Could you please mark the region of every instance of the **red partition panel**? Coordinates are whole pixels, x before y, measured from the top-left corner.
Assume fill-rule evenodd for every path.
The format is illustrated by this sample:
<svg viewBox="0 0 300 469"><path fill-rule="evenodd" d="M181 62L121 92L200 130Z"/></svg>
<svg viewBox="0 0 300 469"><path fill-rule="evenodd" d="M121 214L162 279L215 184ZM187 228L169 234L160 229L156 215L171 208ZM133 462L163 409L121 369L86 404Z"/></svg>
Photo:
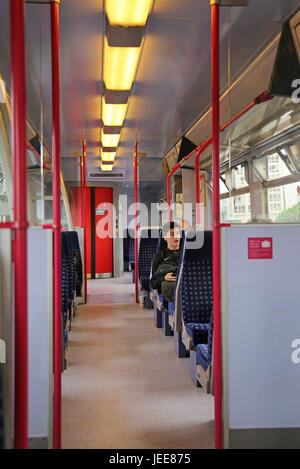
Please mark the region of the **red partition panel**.
<svg viewBox="0 0 300 469"><path fill-rule="evenodd" d="M90 275L91 273L91 188L87 187L86 190L86 223L87 227L86 228L87 248L87 255L86 253L87 259L87 264L86 270L87 268L87 274Z"/></svg>
<svg viewBox="0 0 300 469"><path fill-rule="evenodd" d="M113 274L113 189L108 187L96 187L95 190L95 235L95 274Z"/></svg>

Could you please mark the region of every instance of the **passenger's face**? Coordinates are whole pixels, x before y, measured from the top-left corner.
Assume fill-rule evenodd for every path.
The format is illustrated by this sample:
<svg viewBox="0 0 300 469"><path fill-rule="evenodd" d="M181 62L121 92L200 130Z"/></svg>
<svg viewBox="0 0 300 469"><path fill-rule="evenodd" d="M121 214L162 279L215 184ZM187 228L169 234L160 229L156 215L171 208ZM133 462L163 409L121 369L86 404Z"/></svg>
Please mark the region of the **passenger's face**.
<svg viewBox="0 0 300 469"><path fill-rule="evenodd" d="M180 245L180 232L178 228L176 227L171 229L170 230L165 238L164 236L164 238L167 243L169 249L171 250L175 250L179 249Z"/></svg>

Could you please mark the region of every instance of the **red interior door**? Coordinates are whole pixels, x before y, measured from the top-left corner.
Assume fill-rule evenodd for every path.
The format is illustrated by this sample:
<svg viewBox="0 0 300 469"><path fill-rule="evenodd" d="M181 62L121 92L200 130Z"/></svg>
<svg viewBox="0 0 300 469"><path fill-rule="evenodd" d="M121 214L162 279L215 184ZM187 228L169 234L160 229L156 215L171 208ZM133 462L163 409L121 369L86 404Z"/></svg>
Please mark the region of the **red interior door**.
<svg viewBox="0 0 300 469"><path fill-rule="evenodd" d="M94 209L95 216L95 276L97 277L113 276L113 189L108 187L95 187L95 211Z"/></svg>
<svg viewBox="0 0 300 469"><path fill-rule="evenodd" d="M86 257L87 263L86 268L88 277L92 276L91 275L91 254L92 250L91 241L91 189L90 187L86 187L86 227L87 255L87 259Z"/></svg>

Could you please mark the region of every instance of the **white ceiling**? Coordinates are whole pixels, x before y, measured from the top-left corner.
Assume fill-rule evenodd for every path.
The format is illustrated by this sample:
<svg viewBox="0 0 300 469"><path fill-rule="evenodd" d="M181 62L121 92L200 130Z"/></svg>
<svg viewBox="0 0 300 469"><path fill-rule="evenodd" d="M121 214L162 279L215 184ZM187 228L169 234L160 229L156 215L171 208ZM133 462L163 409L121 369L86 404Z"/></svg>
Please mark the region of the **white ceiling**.
<svg viewBox="0 0 300 469"><path fill-rule="evenodd" d="M210 105L210 11L209 0L155 0L153 11L146 28L143 49L122 133L115 166L126 168L126 180L132 180L132 157L136 128L138 132L139 151L147 152L149 160L140 171L140 180L160 180L163 176L160 160ZM102 84L102 51L105 26L104 0L60 0L60 32L61 70L62 166L65 178L71 180L79 179L78 169L73 166L73 153L80 151L80 141L84 135L87 141L88 168L95 167L99 153ZM300 5L299 0L250 0L247 8L223 8L221 16L221 77L222 89L226 88L228 64L228 34L231 33L231 78L235 78L280 30L282 22ZM40 132L41 96L43 97L44 113L44 132L47 145L51 149L51 78L49 5L27 5L26 37L27 55L27 90L28 116L34 127ZM0 33L0 71L9 87L10 66L9 49L9 0L1 0Z"/></svg>

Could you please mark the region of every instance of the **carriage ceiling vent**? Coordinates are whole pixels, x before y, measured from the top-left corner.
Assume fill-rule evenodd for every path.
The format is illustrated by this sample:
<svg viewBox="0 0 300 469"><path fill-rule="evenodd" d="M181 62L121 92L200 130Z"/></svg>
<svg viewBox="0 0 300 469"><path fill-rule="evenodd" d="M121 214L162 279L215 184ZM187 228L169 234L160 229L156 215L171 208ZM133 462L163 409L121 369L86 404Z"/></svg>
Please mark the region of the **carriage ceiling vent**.
<svg viewBox="0 0 300 469"><path fill-rule="evenodd" d="M89 172L89 179L125 179L125 175L126 171L124 170L125 171L111 172L97 172L93 171Z"/></svg>

